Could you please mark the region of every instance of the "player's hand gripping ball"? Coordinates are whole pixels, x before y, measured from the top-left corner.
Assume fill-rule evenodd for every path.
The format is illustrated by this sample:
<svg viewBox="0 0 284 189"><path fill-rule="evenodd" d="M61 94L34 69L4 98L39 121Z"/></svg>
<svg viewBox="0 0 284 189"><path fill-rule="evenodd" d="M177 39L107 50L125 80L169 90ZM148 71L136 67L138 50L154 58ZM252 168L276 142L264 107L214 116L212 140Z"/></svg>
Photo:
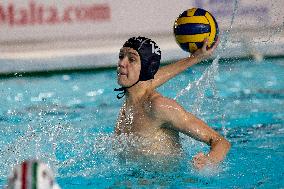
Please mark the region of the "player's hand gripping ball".
<svg viewBox="0 0 284 189"><path fill-rule="evenodd" d="M174 33L176 40L178 44L184 51L192 53L203 46L204 39L207 38L208 40L208 48L212 47L217 40L219 31L217 23L215 19L212 14L207 11L200 8L193 8L183 12L174 22Z"/></svg>

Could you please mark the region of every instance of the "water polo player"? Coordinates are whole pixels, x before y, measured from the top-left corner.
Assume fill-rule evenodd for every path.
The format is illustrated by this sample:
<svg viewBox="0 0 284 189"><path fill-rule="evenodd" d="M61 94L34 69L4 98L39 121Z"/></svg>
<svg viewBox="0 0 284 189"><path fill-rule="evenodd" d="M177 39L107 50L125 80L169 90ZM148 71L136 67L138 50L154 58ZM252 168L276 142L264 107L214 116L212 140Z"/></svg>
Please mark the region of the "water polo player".
<svg viewBox="0 0 284 189"><path fill-rule="evenodd" d="M193 157L193 164L196 168L200 169L209 164L217 164L224 159L230 148L230 143L223 137L211 128L204 122L182 108L176 101L164 97L155 90L156 88L187 68L209 57L213 52L217 46L218 42L210 49L206 49L207 41L204 43L203 47L195 52L189 57L183 59L175 63L164 66L160 69L159 68L161 57L161 51L155 42L150 39L143 37L132 37L126 41L120 51L117 69L117 80L121 88L114 90L121 91L117 96L119 98L125 97L125 101L120 111L115 130L116 136L124 135L127 137L134 137L139 144L134 144L135 151L145 154L154 155L169 156L181 154L181 145L179 136L179 132L183 133L197 140L210 145L210 152L205 155L202 151Z"/></svg>

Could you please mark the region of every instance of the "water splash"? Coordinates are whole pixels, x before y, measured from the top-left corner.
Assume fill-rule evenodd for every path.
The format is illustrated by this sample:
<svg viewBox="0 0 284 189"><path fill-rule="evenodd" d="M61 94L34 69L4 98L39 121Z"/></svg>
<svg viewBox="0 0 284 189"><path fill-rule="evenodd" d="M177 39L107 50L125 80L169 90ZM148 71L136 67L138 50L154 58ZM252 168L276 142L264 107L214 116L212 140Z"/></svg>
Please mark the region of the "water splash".
<svg viewBox="0 0 284 189"><path fill-rule="evenodd" d="M187 93L191 90L196 90L196 94L197 98L195 98L195 101L194 101L192 110L195 115L200 115L202 111L201 108L204 101L206 88L207 90L209 87L212 91L213 96L216 97L217 95L217 90L216 85L214 81L214 77L218 74L219 62L220 57L218 54L217 56L213 61L212 65L207 68L199 79L192 83L190 82L187 87L183 89L176 95L175 100Z"/></svg>

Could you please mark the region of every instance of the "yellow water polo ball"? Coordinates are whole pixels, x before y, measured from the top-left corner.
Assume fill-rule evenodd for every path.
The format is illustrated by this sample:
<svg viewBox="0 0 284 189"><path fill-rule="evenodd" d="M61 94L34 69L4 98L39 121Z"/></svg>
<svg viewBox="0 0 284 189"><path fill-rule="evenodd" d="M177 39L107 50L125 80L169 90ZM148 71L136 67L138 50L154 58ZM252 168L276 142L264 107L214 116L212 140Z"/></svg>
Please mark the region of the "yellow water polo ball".
<svg viewBox="0 0 284 189"><path fill-rule="evenodd" d="M215 19L210 12L200 8L192 8L185 11L177 17L174 23L174 33L177 44L181 47L184 51L192 53L203 46L204 39L208 37L208 48L212 47L215 43L217 39L219 31L218 29L218 25Z"/></svg>

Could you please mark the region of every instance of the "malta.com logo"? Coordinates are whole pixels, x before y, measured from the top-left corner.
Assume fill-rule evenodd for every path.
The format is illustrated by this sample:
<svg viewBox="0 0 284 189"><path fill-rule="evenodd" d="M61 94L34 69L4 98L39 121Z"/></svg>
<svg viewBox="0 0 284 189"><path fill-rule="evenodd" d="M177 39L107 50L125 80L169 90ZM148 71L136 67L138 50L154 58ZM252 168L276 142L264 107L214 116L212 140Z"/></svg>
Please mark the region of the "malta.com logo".
<svg viewBox="0 0 284 189"><path fill-rule="evenodd" d="M25 6L16 4L12 2L4 4L0 2L0 25L17 26L25 25L58 24L70 23L83 22L99 22L106 21L110 20L111 16L111 12L110 8L108 4L100 4L78 5L70 5L63 7L62 6L58 7L55 5L40 4L33 1L29 1Z"/></svg>

